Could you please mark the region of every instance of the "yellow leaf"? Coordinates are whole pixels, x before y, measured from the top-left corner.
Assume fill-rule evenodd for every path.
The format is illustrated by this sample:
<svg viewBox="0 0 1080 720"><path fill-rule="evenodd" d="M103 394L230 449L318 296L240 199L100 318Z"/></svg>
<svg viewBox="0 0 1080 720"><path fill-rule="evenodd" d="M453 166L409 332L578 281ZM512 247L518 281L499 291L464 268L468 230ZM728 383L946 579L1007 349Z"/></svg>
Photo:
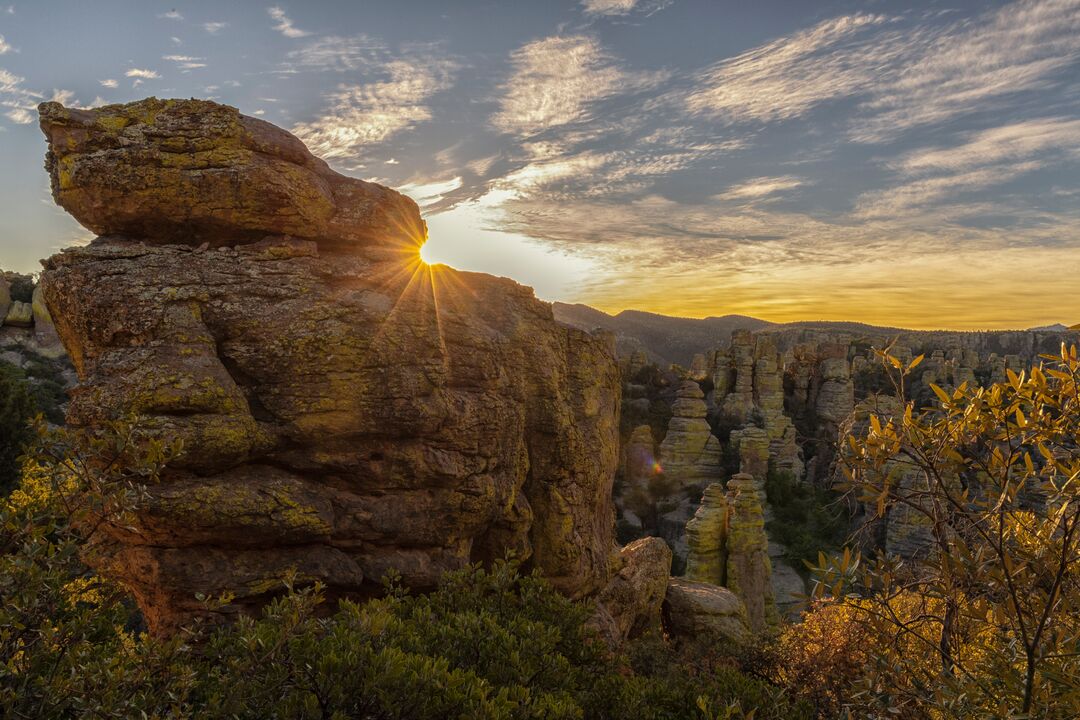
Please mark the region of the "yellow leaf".
<svg viewBox="0 0 1080 720"><path fill-rule="evenodd" d="M951 399L948 393L936 384L932 383L931 382L930 387L938 398L944 404L950 404Z"/></svg>
<svg viewBox="0 0 1080 720"><path fill-rule="evenodd" d="M921 354L916 357L908 364L907 369L909 372L919 365L923 360L925 356L924 354Z"/></svg>

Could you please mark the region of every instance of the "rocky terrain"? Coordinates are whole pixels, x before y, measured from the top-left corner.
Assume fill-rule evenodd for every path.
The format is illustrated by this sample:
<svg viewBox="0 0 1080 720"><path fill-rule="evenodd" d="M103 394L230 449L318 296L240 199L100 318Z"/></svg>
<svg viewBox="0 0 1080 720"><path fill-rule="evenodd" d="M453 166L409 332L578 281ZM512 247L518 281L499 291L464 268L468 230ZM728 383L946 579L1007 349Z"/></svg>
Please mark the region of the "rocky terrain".
<svg viewBox="0 0 1080 720"><path fill-rule="evenodd" d="M74 386L77 379L73 368L57 335L53 321L43 299L43 285L30 276L0 271L0 369L9 368L20 378L29 384L38 407L52 422L61 422L67 399L66 391Z"/></svg>
<svg viewBox="0 0 1080 720"><path fill-rule="evenodd" d="M67 417L72 427L94 427L113 416L134 412L142 428L185 444L131 527L101 527L90 562L132 589L153 631L165 633L202 611L195 594L234 594L226 614L261 605L291 567L306 581L321 580L333 595L374 593L391 569L413 588L432 588L443 571L516 553L573 598L608 592L614 633L629 632L657 616L668 573L663 552L631 546L621 553L613 541L612 480L618 455L619 377L612 340L556 324L549 307L513 281L425 266L417 256L426 232L414 202L389 189L337 175L284 131L212 102L152 100L82 112L46 102L40 110L55 200L100 237L86 247L70 249L45 261L44 298L82 381ZM608 586L611 580L622 586L655 588L645 599Z"/></svg>
<svg viewBox="0 0 1080 720"><path fill-rule="evenodd" d="M825 537L805 509L833 484L838 441L860 423L889 384L873 349L888 346L905 361L924 353L912 394L930 397L930 384L986 383L1030 362L1070 334L1057 328L1003 333L918 333L850 324L776 326L740 316L694 321L637 313L611 317L582 306L550 306L513 281L422 264L418 254L427 232L415 203L390 189L336 174L287 132L212 102L148 100L86 112L47 102L40 109L55 200L100 237L50 258L29 302L12 298L9 279L0 284L7 338L57 354L65 346L81 382L66 415L72 428L94 428L132 413L143 431L184 444L130 524L98 527L87 561L132 590L152 630L163 635L209 610L196 597L229 593L234 600L212 613L216 620L255 610L274 596L284 574L324 583L332 597L377 595L388 572L418 591L433 588L445 571L514 554L569 596L596 600L595 626L614 644L663 624L674 636L740 639L775 631L780 615L796 613L806 586L799 554ZM863 533L879 546L914 556L925 532L898 516Z"/></svg>
<svg viewBox="0 0 1080 720"><path fill-rule="evenodd" d="M1018 372L1077 337L1076 332L1055 328L977 333L903 331L848 324L825 328L803 323L792 326L766 326L755 331L739 328L691 356L687 365L660 366L640 342L624 342L620 361L624 379L622 457L616 489L620 534L626 540L643 534L663 537L673 550L676 575L732 588L749 611L750 625L759 632L776 612L797 614L807 588L802 560L853 536L865 550L883 549L910 558L924 550L929 533L919 514L895 507L884 520L867 524L865 509L843 502L830 490L839 476L837 453L848 433L865 431L869 411L885 416L897 411L893 388L877 350L886 348L906 364L917 355L925 356L908 381L907 394L921 407L935 400L931 385L952 389L964 383L982 385L1005 380L1007 368ZM733 538L747 538L738 528L752 528L753 544L767 552L742 558L744 576L771 576L771 584L738 582L731 574ZM613 327L575 305L572 320L597 321L598 327ZM751 486L757 501L735 500ZM684 333L690 321L673 317L672 324Z"/></svg>

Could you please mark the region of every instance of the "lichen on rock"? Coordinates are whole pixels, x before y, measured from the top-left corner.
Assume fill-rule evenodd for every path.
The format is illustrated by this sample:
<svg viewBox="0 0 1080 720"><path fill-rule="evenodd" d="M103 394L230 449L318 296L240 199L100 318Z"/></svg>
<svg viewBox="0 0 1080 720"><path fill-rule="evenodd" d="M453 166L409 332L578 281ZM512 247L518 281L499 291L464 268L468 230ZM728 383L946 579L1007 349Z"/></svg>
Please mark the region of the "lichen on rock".
<svg viewBox="0 0 1080 720"><path fill-rule="evenodd" d="M411 588L431 588L446 571L515 554L571 597L602 591L618 566L611 489L618 452L619 375L610 339L556 324L550 307L514 281L422 264L416 251L425 234L415 203L390 189L337 175L286 132L214 102L153 100L81 111L46 102L40 107L56 201L103 238L46 260L42 298L82 380L67 417L74 427L97 427L114 416L131 414L148 433L183 440L185 450L152 489L131 527L100 527L89 562L132 588L153 631L165 634L203 611L195 595L235 594L225 614L256 608L270 597L289 568L341 595L378 592L382 576L393 569Z"/></svg>

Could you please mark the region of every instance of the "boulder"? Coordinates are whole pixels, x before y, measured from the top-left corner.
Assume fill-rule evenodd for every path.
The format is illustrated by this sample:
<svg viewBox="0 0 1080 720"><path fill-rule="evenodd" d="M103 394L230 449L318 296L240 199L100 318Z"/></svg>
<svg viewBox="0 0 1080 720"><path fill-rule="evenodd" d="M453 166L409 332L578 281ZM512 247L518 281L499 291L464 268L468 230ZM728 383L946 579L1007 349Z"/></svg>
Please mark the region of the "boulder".
<svg viewBox="0 0 1080 720"><path fill-rule="evenodd" d="M414 201L385 187L337 174L289 133L262 120L241 115L236 108L200 100L148 100L87 110L67 108L54 101L39 105L40 126L50 142L45 165L50 174L54 200L97 235L121 235L147 242L219 246L255 242L268 235L289 235L318 242L321 247L363 245L404 252L415 251L426 239L426 229Z"/></svg>
<svg viewBox="0 0 1080 720"><path fill-rule="evenodd" d="M608 584L596 597L597 611L593 621L612 647L616 647L627 639L635 638L653 629L659 629L661 608L667 590L672 560L672 552L662 539L655 537L646 537L632 542L621 549L618 562L621 566Z"/></svg>
<svg viewBox="0 0 1080 720"><path fill-rule="evenodd" d="M37 343L44 349L60 349L61 345L50 313L44 301L43 286L40 281L34 288L31 305L33 316L34 333Z"/></svg>
<svg viewBox="0 0 1080 720"><path fill-rule="evenodd" d="M19 301L12 301L3 320L3 325L12 327L25 328L29 328L33 326L33 312L31 304Z"/></svg>
<svg viewBox="0 0 1080 720"><path fill-rule="evenodd" d="M743 603L732 591L715 585L673 577L669 580L663 606L663 616L665 627L672 637L686 641L700 641L741 645L747 643L752 637Z"/></svg>
<svg viewBox="0 0 1080 720"><path fill-rule="evenodd" d="M432 588L444 572L514 553L570 597L590 596L606 587L617 565L611 488L618 457L619 373L609 340L554 322L551 307L511 280L422 264L417 251L422 229L415 203L389 189L336 175L285 132L208 101L147 101L89 111L42 106L55 197L89 227L111 234L45 261L43 298L82 381L67 411L73 428L99 427L115 415L132 415L148 434L184 441L184 452L164 472L125 528L103 524L96 531L89 563L132 589L152 631L164 635L206 611L196 594L236 596L211 619L257 608L279 592L281 575L296 568L302 581L323 581L332 596L377 594L382 576L394 569L410 588Z"/></svg>

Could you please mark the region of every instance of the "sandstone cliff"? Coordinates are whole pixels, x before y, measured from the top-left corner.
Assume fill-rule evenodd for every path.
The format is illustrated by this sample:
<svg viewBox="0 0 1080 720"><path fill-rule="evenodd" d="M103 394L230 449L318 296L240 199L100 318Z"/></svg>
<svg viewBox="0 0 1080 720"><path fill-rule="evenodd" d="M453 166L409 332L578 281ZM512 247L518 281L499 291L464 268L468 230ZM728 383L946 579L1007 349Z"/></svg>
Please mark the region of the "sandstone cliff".
<svg viewBox="0 0 1080 720"><path fill-rule="evenodd" d="M430 588L444 571L515 552L572 597L598 592L621 565L625 583L640 581L616 556L610 488L617 460L619 379L611 342L555 323L549 306L512 281L423 265L417 253L427 234L414 202L389 189L336 174L286 132L213 102L151 100L88 111L45 102L40 109L55 200L100 237L88 246L68 250L46 261L43 299L83 383L67 414L75 427L93 427L113 416L134 412L143 428L184 442L185 451L153 488L133 528L101 527L90 563L132 588L153 631L165 633L201 611L196 594L235 593L229 613L263 603L287 568L326 584L331 594L371 592L392 568L412 587Z"/></svg>

